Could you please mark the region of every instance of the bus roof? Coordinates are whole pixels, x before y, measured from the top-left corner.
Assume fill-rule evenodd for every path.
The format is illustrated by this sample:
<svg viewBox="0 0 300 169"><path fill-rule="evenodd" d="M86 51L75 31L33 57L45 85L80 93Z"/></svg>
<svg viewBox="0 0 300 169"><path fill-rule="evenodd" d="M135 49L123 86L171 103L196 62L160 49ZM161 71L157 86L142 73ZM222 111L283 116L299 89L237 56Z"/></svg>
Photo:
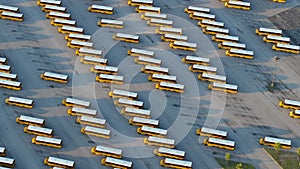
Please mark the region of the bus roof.
<svg viewBox="0 0 300 169"><path fill-rule="evenodd" d="M173 139L164 138L152 136L149 136L148 139L148 141L154 142L167 144L172 145L176 144L175 143L175 140Z"/></svg>
<svg viewBox="0 0 300 169"><path fill-rule="evenodd" d="M112 72L118 72L118 67L113 66L109 66L95 65L94 68L96 70L102 70Z"/></svg>
<svg viewBox="0 0 300 169"><path fill-rule="evenodd" d="M138 61L142 61L156 64L161 64L162 61L159 59L152 58L141 56L139 56L138 59Z"/></svg>
<svg viewBox="0 0 300 169"><path fill-rule="evenodd" d="M146 115L150 115L150 110L141 109L129 107L125 107L124 111L125 109L125 112L136 113Z"/></svg>
<svg viewBox="0 0 300 169"><path fill-rule="evenodd" d="M86 132L87 131L97 133L103 134L106 135L110 135L110 133L111 131L107 129L104 129L96 127L89 126L85 126L84 128Z"/></svg>
<svg viewBox="0 0 300 169"><path fill-rule="evenodd" d="M156 73L152 74L152 78L164 79L174 81L176 81L177 77L175 76L166 75L162 74L154 74Z"/></svg>
<svg viewBox="0 0 300 169"><path fill-rule="evenodd" d="M15 102L19 102L30 105L33 104L33 100L29 99L27 99L16 97L9 97L9 101Z"/></svg>
<svg viewBox="0 0 300 169"><path fill-rule="evenodd" d="M272 33L278 34L282 34L282 30L269 28L260 27L259 30L259 31L263 32Z"/></svg>
<svg viewBox="0 0 300 169"><path fill-rule="evenodd" d="M138 117L134 117L131 119L135 122L145 123L154 125L158 125L159 124L159 120L144 118Z"/></svg>
<svg viewBox="0 0 300 169"><path fill-rule="evenodd" d="M229 33L229 29L222 28L212 27L211 26L207 26L205 29L209 31L217 32L226 33L228 34Z"/></svg>
<svg viewBox="0 0 300 169"><path fill-rule="evenodd" d="M193 12L193 14L191 15L205 18L215 19L215 15L211 14L204 13L198 12Z"/></svg>
<svg viewBox="0 0 300 169"><path fill-rule="evenodd" d="M226 46L235 47L242 48L246 48L246 44L233 42L226 41L222 41L222 45Z"/></svg>
<svg viewBox="0 0 300 169"><path fill-rule="evenodd" d="M205 58L196 56L188 56L190 55L186 56L186 60L190 60L194 61L205 62L209 63L210 59L209 58Z"/></svg>
<svg viewBox="0 0 300 169"><path fill-rule="evenodd" d="M246 6L250 7L250 2L237 1L233 0L229 0L228 3L231 4L235 5Z"/></svg>
<svg viewBox="0 0 300 169"><path fill-rule="evenodd" d="M71 33L67 36L71 38L76 38L90 40L91 39L91 35L78 34L74 33Z"/></svg>
<svg viewBox="0 0 300 169"><path fill-rule="evenodd" d="M119 102L117 103L126 104L139 106L143 106L143 101L130 100L128 99L120 98L117 100Z"/></svg>
<svg viewBox="0 0 300 169"><path fill-rule="evenodd" d="M169 38L179 40L187 41L188 40L188 36L173 34L169 34L167 33L163 35L165 38Z"/></svg>
<svg viewBox="0 0 300 169"><path fill-rule="evenodd" d="M67 80L68 79L68 75L61 74L50 72L44 72L44 76L55 78L60 79Z"/></svg>
<svg viewBox="0 0 300 169"><path fill-rule="evenodd" d="M271 137L266 137L265 136L264 141L273 143L277 143L277 142L284 145L291 145L291 140L277 138Z"/></svg>
<svg viewBox="0 0 300 169"><path fill-rule="evenodd" d="M154 56L154 52L152 51L140 49L134 48L133 47L130 51L133 53L134 53L150 56Z"/></svg>
<svg viewBox="0 0 300 169"><path fill-rule="evenodd" d="M0 3L0 9L7 10L11 11L18 12L19 8L17 7L9 6L5 5L1 5Z"/></svg>
<svg viewBox="0 0 300 169"><path fill-rule="evenodd" d="M162 67L149 65L145 65L145 69L158 71L168 73L169 69L169 68Z"/></svg>
<svg viewBox="0 0 300 169"><path fill-rule="evenodd" d="M88 101L81 100L73 98L68 97L67 99L66 97L66 102L79 105L86 106L86 107L90 106L91 103Z"/></svg>
<svg viewBox="0 0 300 169"><path fill-rule="evenodd" d="M18 18L22 18L23 16L23 14L21 13L17 13L4 11L0 14L4 16L9 16Z"/></svg>
<svg viewBox="0 0 300 169"><path fill-rule="evenodd" d="M57 16L67 18L71 17L71 14L67 13L57 12L50 11L52 12L49 12L49 15L52 16Z"/></svg>
<svg viewBox="0 0 300 169"><path fill-rule="evenodd" d="M90 6L94 9L106 10L111 11L113 10L113 7L109 6L97 5L96 5L92 5Z"/></svg>
<svg viewBox="0 0 300 169"><path fill-rule="evenodd" d="M102 55L102 51L101 50L97 50L83 47L79 49L79 52L88 53L89 54Z"/></svg>
<svg viewBox="0 0 300 169"><path fill-rule="evenodd" d="M7 65L0 65L0 69L5 70L10 70L11 68L11 66Z"/></svg>
<svg viewBox="0 0 300 169"><path fill-rule="evenodd" d="M40 124L42 124L46 121L43 119L37 118L29 116L21 115L19 117L20 120L25 121L29 121Z"/></svg>
<svg viewBox="0 0 300 169"><path fill-rule="evenodd" d="M52 138L40 136L36 136L36 140L39 141L49 143L57 144L61 144L62 142L62 140L57 138Z"/></svg>
<svg viewBox="0 0 300 169"><path fill-rule="evenodd" d="M188 47L197 48L197 43L186 42L180 41L174 41L174 43L173 41L174 45L187 46Z"/></svg>
<svg viewBox="0 0 300 169"><path fill-rule="evenodd" d="M151 18L150 21L150 23L156 23L163 24L172 25L173 23L173 21L171 20L161 19Z"/></svg>
<svg viewBox="0 0 300 169"><path fill-rule="evenodd" d="M162 26L160 27L159 28L160 31L164 31L176 33L182 33L182 28L171 28Z"/></svg>
<svg viewBox="0 0 300 169"><path fill-rule="evenodd" d="M5 85L14 86L18 87L21 86L21 82L19 82L8 80L4 80L0 79L0 84Z"/></svg>
<svg viewBox="0 0 300 169"><path fill-rule="evenodd" d="M145 12L144 15L146 17L150 17L163 19L167 19L167 14L161 14L150 12Z"/></svg>
<svg viewBox="0 0 300 169"><path fill-rule="evenodd" d="M230 53L234 53L241 54L249 55L253 56L254 52L249 50L237 49L231 48L230 51Z"/></svg>
<svg viewBox="0 0 300 169"><path fill-rule="evenodd" d="M129 0L132 2L136 3L140 3L153 4L153 0Z"/></svg>
<svg viewBox="0 0 300 169"><path fill-rule="evenodd" d="M110 157L106 157L105 160L105 162L115 164L122 166L129 167L131 168L133 163L132 162L123 160Z"/></svg>
<svg viewBox="0 0 300 169"><path fill-rule="evenodd" d="M237 85L229 84L220 83L214 82L213 85L214 87L218 87L228 89L237 90L238 88L238 86Z"/></svg>
<svg viewBox="0 0 300 169"><path fill-rule="evenodd" d="M179 160L170 158L165 158L165 160L164 160L166 164L171 164L180 166L185 167L192 167L192 162L190 161Z"/></svg>
<svg viewBox="0 0 300 169"><path fill-rule="evenodd" d="M66 10L66 7L59 6L53 5L45 5L45 7L43 8L47 9L51 9L55 10L64 11Z"/></svg>
<svg viewBox="0 0 300 169"><path fill-rule="evenodd" d="M48 157L48 162L56 164L60 164L65 166L74 167L75 163L74 161L67 160L59 158L53 157L49 156L51 157Z"/></svg>
<svg viewBox="0 0 300 169"><path fill-rule="evenodd" d="M101 78L115 80L119 81L123 81L124 77L122 76L114 75L104 74L100 74L99 77Z"/></svg>
<svg viewBox="0 0 300 169"><path fill-rule="evenodd" d="M56 18L54 19L54 23L58 23L67 24L74 25L77 23L75 22L77 21L64 19Z"/></svg>
<svg viewBox="0 0 300 169"><path fill-rule="evenodd" d="M215 129L204 127L202 127L201 130L201 132L212 134L220 136L227 137L227 132L225 131Z"/></svg>
<svg viewBox="0 0 300 169"><path fill-rule="evenodd" d="M188 6L188 8L186 9L195 11L200 12L205 12L209 13L210 12L210 8L201 7L195 6Z"/></svg>
<svg viewBox="0 0 300 169"><path fill-rule="evenodd" d="M103 126L106 122L106 120L104 119L97 118L86 116L81 116L80 119L81 121L85 121L99 124L103 124Z"/></svg>
<svg viewBox="0 0 300 169"><path fill-rule="evenodd" d="M123 25L124 23L125 22L120 20L106 19L101 19L100 22L103 23L112 24L119 25Z"/></svg>
<svg viewBox="0 0 300 169"><path fill-rule="evenodd" d="M138 8L139 9L147 10L156 11L160 11L160 7L147 6L139 5Z"/></svg>
<svg viewBox="0 0 300 169"><path fill-rule="evenodd" d="M159 84L160 86L174 88L182 90L184 89L184 85L180 84L177 84L165 82L160 82Z"/></svg>
<svg viewBox="0 0 300 169"><path fill-rule="evenodd" d="M239 37L235 36L226 35L222 34L216 34L216 36L215 34L216 38L225 39L229 40L238 41L239 39Z"/></svg>
<svg viewBox="0 0 300 169"><path fill-rule="evenodd" d="M84 60L86 61L90 61L100 63L105 63L103 64L107 63L107 59L101 58L90 56L84 56Z"/></svg>
<svg viewBox="0 0 300 169"><path fill-rule="evenodd" d="M115 94L125 96L132 97L136 98L138 94L135 92L126 91L122 90L115 89L113 90L113 94Z"/></svg>
<svg viewBox="0 0 300 169"><path fill-rule="evenodd" d="M4 153L6 149L5 147L0 147L0 153Z"/></svg>
<svg viewBox="0 0 300 169"><path fill-rule="evenodd" d="M299 115L300 115L300 110L294 110L294 114Z"/></svg>
<svg viewBox="0 0 300 169"><path fill-rule="evenodd" d="M118 37L132 39L138 40L139 38L139 36L137 35L128 34L122 33L116 33L116 35L115 33L116 37Z"/></svg>
<svg viewBox="0 0 300 169"><path fill-rule="evenodd" d="M196 64L195 64L191 66L193 67L191 68L195 69L199 69L203 70L212 71L216 72L217 71L217 67L207 66L200 65Z"/></svg>
<svg viewBox="0 0 300 169"><path fill-rule="evenodd" d="M32 125L28 125L27 129L30 130L36 131L49 134L52 134L53 130L53 129L41 127Z"/></svg>
<svg viewBox="0 0 300 169"><path fill-rule="evenodd" d="M204 19L200 21L201 23L208 24L212 25L219 26L223 27L224 25L224 23L222 22L213 21L205 19Z"/></svg>
<svg viewBox="0 0 300 169"><path fill-rule="evenodd" d="M99 145L97 146L96 147L96 151L98 151L110 153L120 155L122 155L122 149L113 148Z"/></svg>
<svg viewBox="0 0 300 169"><path fill-rule="evenodd" d="M68 30L78 32L83 32L84 30L84 28L78 27L69 26L63 25L61 29L64 30Z"/></svg>
<svg viewBox="0 0 300 169"><path fill-rule="evenodd" d="M235 142L234 141L221 139L209 137L208 140L209 142L225 145L234 147L232 146L235 146Z"/></svg>
<svg viewBox="0 0 300 169"><path fill-rule="evenodd" d="M141 127L141 130L144 131L155 133L163 135L167 135L168 130L157 128L146 126L145 125Z"/></svg>
<svg viewBox="0 0 300 169"><path fill-rule="evenodd" d="M11 158L5 157L1 157L0 155L0 163L3 164L13 164L15 160Z"/></svg>
<svg viewBox="0 0 300 169"><path fill-rule="evenodd" d="M173 149L163 147L159 147L158 150L159 153L163 153L175 155L183 157L185 156L185 151Z"/></svg>
<svg viewBox="0 0 300 169"><path fill-rule="evenodd" d="M51 4L61 5L61 1L53 0L38 0L42 3L45 3L48 4L46 3Z"/></svg>
<svg viewBox="0 0 300 169"><path fill-rule="evenodd" d="M7 61L7 58L3 57L0 57L0 62L2 63Z"/></svg>
<svg viewBox="0 0 300 169"><path fill-rule="evenodd" d="M273 35L267 35L267 39L277 40L281 41L290 42L290 37L275 36Z"/></svg>
<svg viewBox="0 0 300 169"><path fill-rule="evenodd" d="M97 111L98 110L90 109L76 107L72 107L71 111L72 110L74 112L82 113L92 115L96 115Z"/></svg>
<svg viewBox="0 0 300 169"><path fill-rule="evenodd" d="M291 100L289 99L285 99L284 102L286 104L293 105L300 106L300 101Z"/></svg>
<svg viewBox="0 0 300 169"><path fill-rule="evenodd" d="M78 40L71 40L70 44L71 43L73 45L78 45L86 47L93 47L93 43L91 42L86 42Z"/></svg>
<svg viewBox="0 0 300 169"><path fill-rule="evenodd" d="M277 43L276 45L277 47L289 49L300 50L300 46L293 45L287 44Z"/></svg>
<svg viewBox="0 0 300 169"><path fill-rule="evenodd" d="M203 72L202 77L206 77L211 79L215 79L219 80L226 81L226 76L213 74L204 73Z"/></svg>

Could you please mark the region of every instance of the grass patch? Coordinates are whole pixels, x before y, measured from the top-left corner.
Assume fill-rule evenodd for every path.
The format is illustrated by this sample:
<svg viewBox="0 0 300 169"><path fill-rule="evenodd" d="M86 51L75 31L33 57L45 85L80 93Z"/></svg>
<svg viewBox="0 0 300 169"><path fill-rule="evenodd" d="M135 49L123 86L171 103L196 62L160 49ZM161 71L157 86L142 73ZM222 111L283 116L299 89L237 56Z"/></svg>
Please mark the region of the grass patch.
<svg viewBox="0 0 300 169"><path fill-rule="evenodd" d="M227 166L226 164L226 160L224 159L216 158L217 162L225 169L236 169L236 165L239 163L240 163L242 162L238 162L232 161L230 159L230 162L229 160ZM245 163L242 163L242 165L243 169L255 169L255 167L253 165Z"/></svg>
<svg viewBox="0 0 300 169"><path fill-rule="evenodd" d="M276 153L275 149L271 148L265 148L265 149L273 158L273 159L277 161L280 166L284 169L300 169L299 164L298 156L297 153L283 150L282 149L280 150L278 155L276 155Z"/></svg>

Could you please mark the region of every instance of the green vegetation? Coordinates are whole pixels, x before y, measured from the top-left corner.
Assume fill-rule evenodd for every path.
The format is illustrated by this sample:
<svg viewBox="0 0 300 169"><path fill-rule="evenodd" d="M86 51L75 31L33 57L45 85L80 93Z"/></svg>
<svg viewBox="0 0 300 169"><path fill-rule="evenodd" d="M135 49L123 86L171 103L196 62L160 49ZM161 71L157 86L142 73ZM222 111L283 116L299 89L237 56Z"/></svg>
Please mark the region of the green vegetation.
<svg viewBox="0 0 300 169"><path fill-rule="evenodd" d="M226 166L226 160L224 159L216 158L217 162L225 169L255 169L255 167L253 165L245 163L238 162L232 161L228 161L228 163ZM243 168L237 168L241 166L239 165L242 164L241 167Z"/></svg>
<svg viewBox="0 0 300 169"><path fill-rule="evenodd" d="M227 166L229 161L231 158L231 154L230 153L226 153L225 155L226 165Z"/></svg>
<svg viewBox="0 0 300 169"><path fill-rule="evenodd" d="M298 156L298 149L297 152L292 152L284 150L280 150L280 152L276 153L276 149L272 148L265 148L266 151L272 156L274 160L276 160L279 165L284 169L300 169Z"/></svg>

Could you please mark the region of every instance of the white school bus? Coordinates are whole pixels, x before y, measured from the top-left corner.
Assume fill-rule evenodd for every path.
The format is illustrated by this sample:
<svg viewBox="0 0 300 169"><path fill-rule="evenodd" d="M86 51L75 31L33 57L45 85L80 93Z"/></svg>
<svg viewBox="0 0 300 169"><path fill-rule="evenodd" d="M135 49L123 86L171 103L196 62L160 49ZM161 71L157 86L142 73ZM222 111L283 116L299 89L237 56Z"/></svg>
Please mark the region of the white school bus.
<svg viewBox="0 0 300 169"><path fill-rule="evenodd" d="M176 49L187 50L192 51L196 51L197 49L197 43L186 42L180 41L173 41L175 42L171 42L169 46L170 46L170 48Z"/></svg>
<svg viewBox="0 0 300 169"><path fill-rule="evenodd" d="M148 145L161 146L161 147L174 148L175 146L175 140L173 139L164 138L152 136L147 137L149 138L144 138L144 143Z"/></svg>
<svg viewBox="0 0 300 169"><path fill-rule="evenodd" d="M55 12L50 12L46 14L46 18L51 19L59 18L60 19L71 19L71 15L69 13Z"/></svg>
<svg viewBox="0 0 300 169"><path fill-rule="evenodd" d="M62 27L58 28L58 32L62 33L63 34L71 34L69 33L83 34L84 32L84 28L77 27L64 25Z"/></svg>
<svg viewBox="0 0 300 169"><path fill-rule="evenodd" d="M265 42L272 43L276 43L289 44L290 42L290 38L288 37L276 36L272 35L268 35L264 37L263 36L263 41Z"/></svg>
<svg viewBox="0 0 300 169"><path fill-rule="evenodd" d="M45 12L49 12L47 13L52 12L59 12L63 13L66 12L66 7L64 7L53 5L46 5L42 7L42 11Z"/></svg>
<svg viewBox="0 0 300 169"><path fill-rule="evenodd" d="M285 0L271 0L274 2L285 3L287 1Z"/></svg>
<svg viewBox="0 0 300 169"><path fill-rule="evenodd" d="M214 74L202 73L204 74L199 74L198 77L199 80L213 82L226 83L226 76L218 75Z"/></svg>
<svg viewBox="0 0 300 169"><path fill-rule="evenodd" d="M58 148L62 148L62 140L57 138L52 138L41 136L34 136L32 139L32 143L34 144L46 146L51 147Z"/></svg>
<svg viewBox="0 0 300 169"><path fill-rule="evenodd" d="M164 158L166 159L162 159L160 162L160 165L165 167L174 168L190 169L192 169L192 162L190 161L179 160L170 158Z"/></svg>
<svg viewBox="0 0 300 169"><path fill-rule="evenodd" d="M269 28L259 27L261 28L256 29L255 32L256 34L261 35L267 36L268 35L278 36L282 36L282 32L283 32L282 30Z"/></svg>
<svg viewBox="0 0 300 169"><path fill-rule="evenodd" d="M141 6L139 5L148 6L152 6L153 4L153 0L128 0L128 5L133 6Z"/></svg>
<svg viewBox="0 0 300 169"><path fill-rule="evenodd" d="M250 2L246 2L233 0L230 0L224 3L224 5L225 7L230 8L234 8L238 9L249 10L251 9Z"/></svg>
<svg viewBox="0 0 300 169"><path fill-rule="evenodd" d="M134 62L138 64L149 65L156 66L160 66L162 61L160 59L156 59L142 56L138 56L140 57L134 59Z"/></svg>
<svg viewBox="0 0 300 169"><path fill-rule="evenodd" d="M3 166L5 167L14 168L15 164L16 163L14 159L6 157L0 157L0 167Z"/></svg>
<svg viewBox="0 0 300 169"><path fill-rule="evenodd" d="M92 67L91 66L90 71L95 73L106 74L117 75L118 73L118 67L110 66L96 65Z"/></svg>
<svg viewBox="0 0 300 169"><path fill-rule="evenodd" d="M300 109L300 101L292 100L288 99L284 99L284 100L279 102L279 106L287 109Z"/></svg>
<svg viewBox="0 0 300 169"><path fill-rule="evenodd" d="M221 139L217 138L210 137L206 139L205 139L203 143L205 144L203 145L214 147L230 150L234 150L235 148L235 141Z"/></svg>
<svg viewBox="0 0 300 169"><path fill-rule="evenodd" d="M229 33L229 29L221 28L214 27L208 26L206 28L205 26L202 30L205 34L209 34L213 35L220 34L228 35Z"/></svg>
<svg viewBox="0 0 300 169"><path fill-rule="evenodd" d="M91 152L96 155L106 156L109 157L118 158L122 158L122 149L113 148L99 145L95 147L92 147Z"/></svg>
<svg viewBox="0 0 300 169"><path fill-rule="evenodd" d="M141 56L148 57L152 57L154 56L154 52L152 51L146 50L135 48L130 48L132 49L128 50L127 54L131 56Z"/></svg>
<svg viewBox="0 0 300 169"><path fill-rule="evenodd" d="M4 11L13 12L18 13L19 11L19 9L20 8L11 6L3 5L0 4L0 13Z"/></svg>
<svg viewBox="0 0 300 169"><path fill-rule="evenodd" d="M84 134L98 137L105 138L110 138L110 132L111 134L110 130L96 127L88 126L83 127L81 129L81 133Z"/></svg>
<svg viewBox="0 0 300 169"><path fill-rule="evenodd" d="M41 127L32 125L29 125L24 127L24 132L28 134L39 135L37 136L52 137L53 135L53 129Z"/></svg>
<svg viewBox="0 0 300 169"><path fill-rule="evenodd" d="M113 35L113 39L122 41L127 42L135 43L139 43L139 37L138 35L134 35L122 33L117 33Z"/></svg>
<svg viewBox="0 0 300 169"><path fill-rule="evenodd" d="M217 67L207 66L200 65L196 64L192 65L189 67L190 72L191 71L194 72L202 73L215 74L217 73Z"/></svg>
<svg viewBox="0 0 300 169"><path fill-rule="evenodd" d="M209 8L194 6L188 6L188 7L184 9L184 13L185 12L189 14L193 13L194 12L209 13L210 13L210 9Z"/></svg>
<svg viewBox="0 0 300 169"><path fill-rule="evenodd" d="M294 110L290 111L290 115L289 113L290 117L298 119L300 118L300 110Z"/></svg>
<svg viewBox="0 0 300 169"><path fill-rule="evenodd" d="M10 97L6 99L5 98L5 103L9 105L11 105L27 108L33 108L34 101L30 99L28 99L17 97Z"/></svg>
<svg viewBox="0 0 300 169"><path fill-rule="evenodd" d="M123 80L124 78L125 77L116 75L102 74L98 75L100 76L96 76L96 81L97 81L101 83L110 83L119 84L123 84Z"/></svg>
<svg viewBox="0 0 300 169"><path fill-rule="evenodd" d="M161 67L157 66L145 65L145 66L141 68L141 70L143 73L154 74L168 74L169 70L169 68Z"/></svg>
<svg viewBox="0 0 300 169"><path fill-rule="evenodd" d="M0 72L7 73L11 73L11 66L7 65L2 65L1 63L0 68Z"/></svg>
<svg viewBox="0 0 300 169"><path fill-rule="evenodd" d="M21 13L19 13L11 12L4 11L0 13L0 18L3 19L11 20L16 21L23 21L24 19L24 15Z"/></svg>
<svg viewBox="0 0 300 169"><path fill-rule="evenodd" d="M236 94L238 91L238 86L236 85L230 84L218 83L214 82L214 83L208 85L208 88L211 90L215 90L224 92Z"/></svg>
<svg viewBox="0 0 300 169"><path fill-rule="evenodd" d="M201 127L203 128L200 128L196 130L196 134L201 136L210 137L224 139L226 139L228 134L227 133L226 131L219 130L205 127Z"/></svg>
<svg viewBox="0 0 300 169"><path fill-rule="evenodd" d="M101 19L97 24L99 25L97 26L105 27L120 28L124 28L124 22L120 20L105 19Z"/></svg>
<svg viewBox="0 0 300 169"><path fill-rule="evenodd" d="M91 104L89 101L81 100L73 98L67 97L67 98L62 100L62 105L70 107L79 107L86 108L90 106Z"/></svg>
<svg viewBox="0 0 300 169"><path fill-rule="evenodd" d="M164 27L161 27L157 28L155 32L158 34L176 34L181 35L183 31L182 28L176 28Z"/></svg>
<svg viewBox="0 0 300 169"><path fill-rule="evenodd" d="M208 26L213 27L223 28L224 27L224 23L223 22L219 22L205 19L201 20L198 22L198 24L199 26L203 28Z"/></svg>
<svg viewBox="0 0 300 169"><path fill-rule="evenodd" d="M160 7L146 6L141 5L137 7L136 7L135 11L138 13L143 13L147 12L158 13L159 15L160 11Z"/></svg>
<svg viewBox="0 0 300 169"><path fill-rule="evenodd" d="M143 127L138 127L137 129L137 133L144 135L152 136L161 137L167 137L167 130L163 129L157 128L146 126L141 126Z"/></svg>
<svg viewBox="0 0 300 169"><path fill-rule="evenodd" d="M162 14L150 12L146 12L142 14L141 17L141 18L145 20L149 20L154 18L155 19L167 19L167 14Z"/></svg>
<svg viewBox="0 0 300 169"><path fill-rule="evenodd" d="M217 34L213 36L212 35L212 40L216 42L221 42L225 41L232 42L237 42L239 41L239 37L235 36L233 36L222 34Z"/></svg>
<svg viewBox="0 0 300 169"><path fill-rule="evenodd" d="M191 19L198 20L205 20L203 19L207 20L211 20L214 21L215 19L215 15L211 14L196 12L192 12L194 13L189 14L189 16Z"/></svg>
<svg viewBox="0 0 300 169"><path fill-rule="evenodd" d="M154 82L159 82L157 83L162 82L176 83L177 78L175 77L177 76L173 76L161 74L152 74L148 76L148 80Z"/></svg>
<svg viewBox="0 0 300 169"><path fill-rule="evenodd" d="M180 84L177 84L165 82L159 82L161 83L157 83L155 86L156 89L169 91L182 93L183 91L184 93L184 85Z"/></svg>
<svg viewBox="0 0 300 169"><path fill-rule="evenodd" d="M173 158L176 159L183 160L185 156L185 151L173 149L163 147L159 147L159 148L154 149L153 153L158 156L163 157Z"/></svg>
<svg viewBox="0 0 300 169"><path fill-rule="evenodd" d="M92 5L88 7L88 11L98 13L109 14L113 14L114 12L114 8L109 6L96 5Z"/></svg>
<svg viewBox="0 0 300 169"><path fill-rule="evenodd" d="M180 41L186 41L188 40L188 36L181 35L171 34L163 34L161 37L162 40L167 42Z"/></svg>
<svg viewBox="0 0 300 169"><path fill-rule="evenodd" d="M138 93L134 92L127 91L115 89L111 91L110 91L108 95L113 98L124 98L134 100L136 100L138 96Z"/></svg>
<svg viewBox="0 0 300 169"><path fill-rule="evenodd" d="M262 145L269 146L273 146L273 147L277 144L275 143L280 143L281 147L281 148L290 149L291 147L291 140L278 138L272 137L263 137L265 138L260 138L259 143Z"/></svg>
<svg viewBox="0 0 300 169"><path fill-rule="evenodd" d="M229 50L232 48L235 49L244 49L246 48L246 44L233 42L224 41L218 44L218 46L219 48Z"/></svg>
<svg viewBox="0 0 300 169"><path fill-rule="evenodd" d="M77 107L73 107L69 109L68 108L67 112L69 115L76 116L88 116L95 117L97 113L97 110L83 108Z"/></svg>
<svg viewBox="0 0 300 169"><path fill-rule="evenodd" d="M69 20L56 18L55 19L50 21L51 25L56 26L62 27L62 26L66 25L67 26L71 26L75 27L76 25L76 21L72 20Z"/></svg>
<svg viewBox="0 0 300 169"><path fill-rule="evenodd" d="M173 21L169 20L161 19L157 19L153 18L149 20L148 19L147 23L149 26L164 27L172 27L173 25Z"/></svg>
<svg viewBox="0 0 300 169"><path fill-rule="evenodd" d="M232 48L230 50L226 50L226 56L239 57L241 58L252 59L254 58L254 52L249 50L236 49Z"/></svg>
<svg viewBox="0 0 300 169"><path fill-rule="evenodd" d="M105 165L105 166L117 168L127 169L131 169L133 165L134 164L130 161L127 161L115 158L110 157L106 157L101 160L101 164Z"/></svg>
<svg viewBox="0 0 300 169"><path fill-rule="evenodd" d="M40 6L51 5L61 6L62 2L61 1L51 0L37 0L37 4Z"/></svg>
<svg viewBox="0 0 300 169"><path fill-rule="evenodd" d="M132 100L123 98L120 98L116 100L115 99L114 104L117 106L128 107L139 108L143 107L143 102L141 101Z"/></svg>
<svg viewBox="0 0 300 169"><path fill-rule="evenodd" d="M85 41L83 42L91 40L91 36L89 35L80 34L74 33L69 33L71 34L67 34L65 37L66 40L70 41L74 40L79 41Z"/></svg>
<svg viewBox="0 0 300 169"><path fill-rule="evenodd" d="M81 56L89 56L102 57L102 53L104 53L100 50L92 49L83 47L81 48L76 50L76 55Z"/></svg>
<svg viewBox="0 0 300 169"><path fill-rule="evenodd" d="M4 80L0 79L0 87L1 87L14 90L21 90L22 85L21 82L19 82L8 80Z"/></svg>
<svg viewBox="0 0 300 169"><path fill-rule="evenodd" d="M67 41L67 46L71 48L78 48L78 49L83 47L87 48L91 48L93 47L93 43L91 42L87 42L79 40L72 40L68 42Z"/></svg>
<svg viewBox="0 0 300 169"><path fill-rule="evenodd" d="M7 58L3 57L0 57L0 65L4 65L7 64Z"/></svg>
<svg viewBox="0 0 300 169"><path fill-rule="evenodd" d="M40 77L41 79L51 81L63 83L67 83L68 81L68 75L61 74L50 72L45 72L41 74Z"/></svg>
<svg viewBox="0 0 300 169"><path fill-rule="evenodd" d="M51 156L44 159L44 164L49 166L56 167L60 167L64 168L73 169L75 166L75 162L73 161L63 159L54 157L52 157Z"/></svg>
<svg viewBox="0 0 300 169"><path fill-rule="evenodd" d="M6 148L4 147L0 147L0 156L5 156L6 154Z"/></svg>
<svg viewBox="0 0 300 169"><path fill-rule="evenodd" d="M272 49L277 51L288 52L297 54L300 53L300 46L286 44L278 43L276 45L275 43L272 47Z"/></svg>
<svg viewBox="0 0 300 169"><path fill-rule="evenodd" d="M159 123L159 121L154 119L143 118L139 117L134 117L130 119L129 119L128 123L135 126L147 126L154 127L158 127Z"/></svg>
<svg viewBox="0 0 300 169"><path fill-rule="evenodd" d="M211 63L209 63L210 61L210 59L208 58L199 57L195 56L187 56L183 58L182 57L182 62L186 63L187 64L195 64L207 66Z"/></svg>
<svg viewBox="0 0 300 169"><path fill-rule="evenodd" d="M121 114L129 116L137 117L146 118L150 118L150 110L146 110L137 108L130 107L126 107L121 110Z"/></svg>
<svg viewBox="0 0 300 169"><path fill-rule="evenodd" d="M85 64L100 65L106 66L108 61L106 60L108 59L101 58L90 56L84 56L84 57L80 59L80 63L81 62Z"/></svg>
<svg viewBox="0 0 300 169"><path fill-rule="evenodd" d="M29 116L21 115L16 118L16 122L20 124L28 125L41 126L41 127L44 126L45 122L45 120L43 119L33 117Z"/></svg>
<svg viewBox="0 0 300 169"><path fill-rule="evenodd" d="M96 118L88 116L79 116L81 117L77 117L76 122L83 125L87 125L95 127L104 128L105 128L106 122L106 120L104 119Z"/></svg>

